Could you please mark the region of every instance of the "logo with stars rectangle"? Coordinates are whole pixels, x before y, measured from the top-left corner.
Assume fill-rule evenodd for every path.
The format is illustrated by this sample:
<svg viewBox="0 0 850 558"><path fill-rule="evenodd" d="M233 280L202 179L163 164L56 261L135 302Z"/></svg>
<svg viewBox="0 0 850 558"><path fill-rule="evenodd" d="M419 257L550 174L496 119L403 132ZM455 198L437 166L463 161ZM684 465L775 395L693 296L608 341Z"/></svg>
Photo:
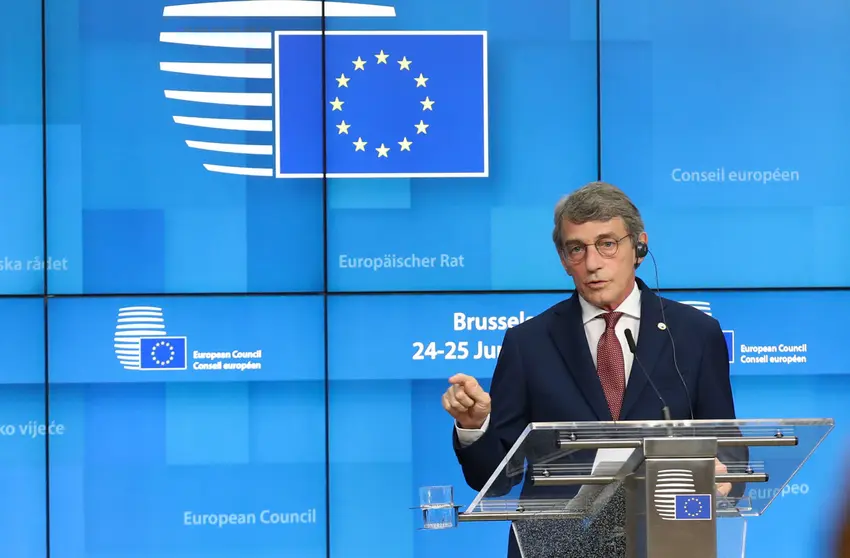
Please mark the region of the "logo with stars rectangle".
<svg viewBox="0 0 850 558"><path fill-rule="evenodd" d="M675 520L710 520L712 517L712 498L710 494L677 494L675 497Z"/></svg>
<svg viewBox="0 0 850 558"><path fill-rule="evenodd" d="M468 177L486 177L489 173L487 109L487 65L486 32L444 31L395 32L391 31L334 32L280 31L275 33L275 105L276 177L288 178Z"/></svg>

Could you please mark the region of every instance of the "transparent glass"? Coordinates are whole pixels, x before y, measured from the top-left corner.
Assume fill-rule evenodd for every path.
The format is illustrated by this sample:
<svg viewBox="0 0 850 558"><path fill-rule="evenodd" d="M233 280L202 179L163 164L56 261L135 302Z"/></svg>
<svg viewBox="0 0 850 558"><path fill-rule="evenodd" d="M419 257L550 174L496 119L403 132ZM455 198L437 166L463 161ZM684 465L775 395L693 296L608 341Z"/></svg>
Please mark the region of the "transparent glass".
<svg viewBox="0 0 850 558"><path fill-rule="evenodd" d="M748 517L762 515L834 427L833 419L761 419L757 420L530 423L471 504L458 516L458 521L509 521L522 558L569 558L626 557L628 544L641 545L646 535L639 516L647 517L641 493L646 478L644 453L675 446L672 463L681 463L688 456L675 453L684 447L699 447L700 459L716 453L715 494L686 497L692 490L677 488L677 494L666 495L667 488L655 488L654 506L670 508L659 516L665 519L715 519L716 555L721 558L745 557ZM687 507L697 501L709 502L710 514L697 504L702 517L693 516ZM669 438L693 438L670 445ZM678 510L679 502L686 502L684 511ZM671 502L660 502L669 495Z"/></svg>
<svg viewBox="0 0 850 558"><path fill-rule="evenodd" d="M456 527L457 523L457 513L454 502L453 486L428 486L420 488L420 505L419 507L422 511L422 528L427 529L443 529Z"/></svg>
<svg viewBox="0 0 850 558"><path fill-rule="evenodd" d="M588 422L530 423L483 488L463 513L548 510L555 504L582 513L621 470L623 465L645 438L672 437L718 437L718 457L730 474L749 475L746 481L734 481L734 498L717 498L718 516L753 516L762 514L805 463L835 425L833 419L769 419L733 420ZM546 486L546 479L559 476L579 477L573 484L566 486Z"/></svg>

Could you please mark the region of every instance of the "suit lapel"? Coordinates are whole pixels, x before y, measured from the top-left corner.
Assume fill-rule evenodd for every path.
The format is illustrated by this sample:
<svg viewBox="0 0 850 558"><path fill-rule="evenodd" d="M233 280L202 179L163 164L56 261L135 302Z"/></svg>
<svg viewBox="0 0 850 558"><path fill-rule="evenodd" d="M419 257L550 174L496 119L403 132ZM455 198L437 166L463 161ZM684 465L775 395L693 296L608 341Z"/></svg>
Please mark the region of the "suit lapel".
<svg viewBox="0 0 850 558"><path fill-rule="evenodd" d="M552 322L549 333L574 379L583 396L593 410L599 421L611 421L612 417L595 367L587 344L578 295L574 294L571 298L560 304L555 311L556 318ZM639 332L639 340L642 339L642 332Z"/></svg>
<svg viewBox="0 0 850 558"><path fill-rule="evenodd" d="M659 329L658 324L662 323L662 317L660 305L663 301L652 292L642 281L638 280L641 291L641 316L636 351L637 356L632 365L621 411L621 420L627 420L630 412L634 407L647 385L647 374L652 375L662 349L669 340L667 331ZM646 374L641 371L637 359L639 359L645 370ZM657 418L661 418L660 405L659 401L659 414Z"/></svg>

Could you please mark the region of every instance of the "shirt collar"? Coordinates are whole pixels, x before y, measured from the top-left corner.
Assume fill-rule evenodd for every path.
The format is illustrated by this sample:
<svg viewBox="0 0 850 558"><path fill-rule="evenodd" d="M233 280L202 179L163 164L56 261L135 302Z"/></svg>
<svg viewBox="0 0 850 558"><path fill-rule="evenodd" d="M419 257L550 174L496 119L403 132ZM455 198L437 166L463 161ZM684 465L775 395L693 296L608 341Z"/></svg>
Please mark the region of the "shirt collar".
<svg viewBox="0 0 850 558"><path fill-rule="evenodd" d="M616 310L616 311L640 320L640 290L636 281L632 291ZM579 295L579 299L582 311L582 316L583 324L585 324L601 315L606 313L606 311L595 306L588 302Z"/></svg>

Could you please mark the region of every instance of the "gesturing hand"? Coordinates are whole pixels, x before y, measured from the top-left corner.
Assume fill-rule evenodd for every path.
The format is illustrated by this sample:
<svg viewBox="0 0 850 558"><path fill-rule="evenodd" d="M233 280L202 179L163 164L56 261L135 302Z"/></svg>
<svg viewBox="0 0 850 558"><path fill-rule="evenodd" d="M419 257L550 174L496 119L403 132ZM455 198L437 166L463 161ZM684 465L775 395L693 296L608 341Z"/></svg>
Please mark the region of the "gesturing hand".
<svg viewBox="0 0 850 558"><path fill-rule="evenodd" d="M727 496L730 492L732 487L732 483L718 483L716 485L716 489L723 497ZM727 472L727 466L718 460L720 459L715 458L715 474L722 474Z"/></svg>
<svg viewBox="0 0 850 558"><path fill-rule="evenodd" d="M491 407L490 395L483 389L474 377L463 374L457 374L449 378L450 385L442 397L442 403L445 410L457 421L461 428L470 429L477 429L481 427L490 413Z"/></svg>

